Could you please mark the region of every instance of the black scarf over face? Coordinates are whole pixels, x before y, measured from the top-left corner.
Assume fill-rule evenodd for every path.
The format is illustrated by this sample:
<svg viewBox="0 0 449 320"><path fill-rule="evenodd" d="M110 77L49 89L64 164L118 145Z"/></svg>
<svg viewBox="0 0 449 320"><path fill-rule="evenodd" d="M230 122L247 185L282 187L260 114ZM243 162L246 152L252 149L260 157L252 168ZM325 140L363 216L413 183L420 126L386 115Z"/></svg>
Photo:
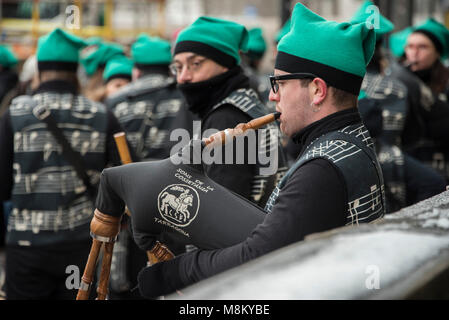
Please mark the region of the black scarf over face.
<svg viewBox="0 0 449 320"><path fill-rule="evenodd" d="M425 69L416 71L412 71L412 73L413 73L425 83L428 84L431 82L433 69L434 68L432 65L432 67Z"/></svg>
<svg viewBox="0 0 449 320"><path fill-rule="evenodd" d="M238 89L245 88L249 88L249 78L245 76L241 67L240 66L236 66L224 73L204 81L193 83L178 84L178 87L184 96L187 102L189 108L193 113L198 114L201 119L209 112L211 108L225 98L232 92Z"/></svg>
<svg viewBox="0 0 449 320"><path fill-rule="evenodd" d="M430 85L434 79L435 78L435 74L439 67L439 64L441 64L440 60L438 58L432 65L432 66L426 69L419 70L417 71L413 71L411 70L411 66L407 68L407 69L415 75L425 83L425 84Z"/></svg>

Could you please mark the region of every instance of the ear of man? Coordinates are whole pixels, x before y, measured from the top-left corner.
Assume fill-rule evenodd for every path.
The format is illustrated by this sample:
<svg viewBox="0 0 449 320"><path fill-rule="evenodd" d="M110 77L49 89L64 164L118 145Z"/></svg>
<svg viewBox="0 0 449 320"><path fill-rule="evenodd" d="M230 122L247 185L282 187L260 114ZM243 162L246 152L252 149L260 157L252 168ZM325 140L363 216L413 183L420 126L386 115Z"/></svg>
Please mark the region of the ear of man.
<svg viewBox="0 0 449 320"><path fill-rule="evenodd" d="M347 92L328 85L322 78L316 78L303 83L304 87L308 86L309 90L309 94L311 98L312 104L319 105L327 101L331 102L337 110L342 110L355 107L357 104L357 96Z"/></svg>
<svg viewBox="0 0 449 320"><path fill-rule="evenodd" d="M311 100L311 102L315 105L319 105L323 103L326 98L328 94L328 87L326 83L323 79L319 78L314 78L309 84L308 89L309 87L309 93Z"/></svg>

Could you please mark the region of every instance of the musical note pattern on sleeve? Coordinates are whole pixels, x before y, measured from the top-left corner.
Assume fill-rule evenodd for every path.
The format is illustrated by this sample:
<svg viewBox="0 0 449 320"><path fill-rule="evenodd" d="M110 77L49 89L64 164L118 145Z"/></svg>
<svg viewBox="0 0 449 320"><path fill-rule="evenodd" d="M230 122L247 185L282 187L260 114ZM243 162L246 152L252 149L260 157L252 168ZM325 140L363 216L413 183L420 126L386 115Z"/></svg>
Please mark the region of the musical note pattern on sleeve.
<svg viewBox="0 0 449 320"><path fill-rule="evenodd" d="M42 231L52 231L56 232L62 230L73 229L81 225L89 223L91 221L93 214L93 209L91 201L87 197L83 196L71 203L69 207L60 207L55 210L44 210L22 209L14 208L12 211L8 221L8 231L32 231L35 235Z"/></svg>
<svg viewBox="0 0 449 320"><path fill-rule="evenodd" d="M147 160L162 159L169 156L170 132L174 129L173 125L182 108L183 101L178 91L167 87L171 82L167 77L151 74L138 79L134 82L119 96L115 97L110 106L115 115L126 132L128 141L140 159Z"/></svg>
<svg viewBox="0 0 449 320"><path fill-rule="evenodd" d="M13 207L8 223L8 232L11 243L28 244L48 243L49 239L64 239L60 235L69 230L73 230L80 226L88 226L92 217L94 206L86 191L86 186L79 177L74 168L62 153L62 148L48 129L46 124L35 117L31 110L36 106L44 104L74 150L82 156L84 169L89 177L92 185L97 185L101 172L106 165L106 142L108 122L107 111L104 105L93 102L82 96L68 93L42 92L32 96L33 104L30 99L16 98L10 106L11 123L13 132L13 148L14 152L12 201ZM42 231L54 232L50 237L48 232L46 237L33 237Z"/></svg>
<svg viewBox="0 0 449 320"><path fill-rule="evenodd" d="M301 156L290 168L278 185L276 194L272 194L265 208L269 213L272 210L279 192L286 183L293 172L299 167L308 162L318 158L326 159L332 162L335 166L342 174L345 179L347 187L348 201L346 225L358 224L362 222L371 222L381 217L385 214L385 190L383 179L382 172L374 151L374 145L368 131L363 124L349 126L337 131L328 133L318 138L309 145Z"/></svg>

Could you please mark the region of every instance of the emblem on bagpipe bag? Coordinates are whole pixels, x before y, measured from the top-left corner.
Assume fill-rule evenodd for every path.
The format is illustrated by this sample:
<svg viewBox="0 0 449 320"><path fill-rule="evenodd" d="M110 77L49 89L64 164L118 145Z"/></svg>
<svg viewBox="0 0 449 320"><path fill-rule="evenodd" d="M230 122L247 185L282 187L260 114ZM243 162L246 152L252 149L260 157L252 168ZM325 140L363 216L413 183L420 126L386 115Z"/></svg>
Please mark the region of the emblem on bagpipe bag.
<svg viewBox="0 0 449 320"><path fill-rule="evenodd" d="M195 218L198 212L199 206L199 196L196 190L189 186L181 184L177 184L173 185L169 185L160 192L158 196L158 209L163 219L179 227L184 227L190 224Z"/></svg>

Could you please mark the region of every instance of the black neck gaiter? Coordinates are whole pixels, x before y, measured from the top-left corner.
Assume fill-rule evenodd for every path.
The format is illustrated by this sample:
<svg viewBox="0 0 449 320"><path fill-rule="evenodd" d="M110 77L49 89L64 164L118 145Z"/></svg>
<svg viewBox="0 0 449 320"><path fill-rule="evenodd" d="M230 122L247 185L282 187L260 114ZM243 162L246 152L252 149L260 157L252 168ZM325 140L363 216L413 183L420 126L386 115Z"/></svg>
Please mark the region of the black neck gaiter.
<svg viewBox="0 0 449 320"><path fill-rule="evenodd" d="M426 69L415 71L411 71L410 67L408 67L409 71L410 71L414 74L426 84L428 85L431 83L434 71L437 68L439 61L438 59L431 67Z"/></svg>
<svg viewBox="0 0 449 320"><path fill-rule="evenodd" d="M412 72L420 79L425 83L428 84L431 82L432 77L432 73L433 67L430 68L416 71Z"/></svg>
<svg viewBox="0 0 449 320"><path fill-rule="evenodd" d="M178 88L184 96L188 104L189 110L203 118L211 108L225 98L232 92L241 88L249 88L249 79L244 74L240 66L237 66L224 73L205 81L193 83L177 84Z"/></svg>

